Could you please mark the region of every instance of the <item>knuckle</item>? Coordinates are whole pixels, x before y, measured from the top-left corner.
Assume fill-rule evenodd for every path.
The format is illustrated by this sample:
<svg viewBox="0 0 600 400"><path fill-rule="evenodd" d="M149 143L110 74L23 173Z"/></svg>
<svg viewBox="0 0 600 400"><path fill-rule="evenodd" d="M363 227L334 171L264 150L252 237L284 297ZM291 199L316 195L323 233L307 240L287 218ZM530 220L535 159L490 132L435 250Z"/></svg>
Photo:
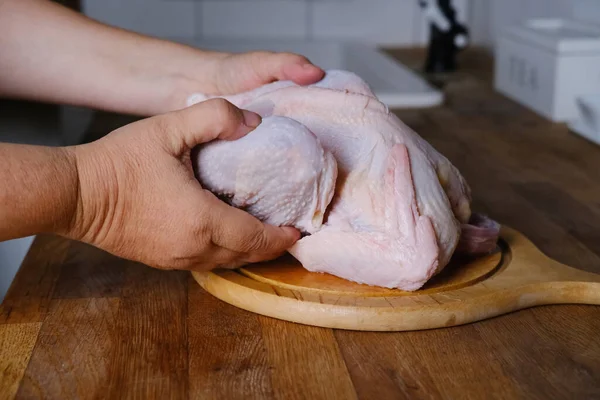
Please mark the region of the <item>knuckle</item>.
<svg viewBox="0 0 600 400"><path fill-rule="evenodd" d="M190 229L191 234L190 236L194 238L194 246L197 250L198 253L203 253L207 251L212 245L211 231L209 227L205 218L198 218L192 229Z"/></svg>
<svg viewBox="0 0 600 400"><path fill-rule="evenodd" d="M243 118L240 110L228 101L224 99L214 99L211 107L211 118L215 125L215 133L221 134L226 131L233 130L241 123Z"/></svg>
<svg viewBox="0 0 600 400"><path fill-rule="evenodd" d="M171 128L171 123L170 125L169 120L170 118L166 115L162 115L152 119L152 131L161 137L165 137Z"/></svg>
<svg viewBox="0 0 600 400"><path fill-rule="evenodd" d="M180 230L181 234L175 235L168 239L168 245L165 249L166 251L160 252L157 256L157 264L161 265L163 269L188 270L193 268L199 262L205 262L204 258L211 253L212 244L209 236L206 235L206 231L203 226L194 226L190 223L183 223Z"/></svg>
<svg viewBox="0 0 600 400"><path fill-rule="evenodd" d="M242 249L246 252L257 252L267 247L268 243L267 238L264 233L264 230L257 227L258 228L253 230L252 234L247 236L242 244Z"/></svg>
<svg viewBox="0 0 600 400"><path fill-rule="evenodd" d="M170 112L172 113L165 114L161 116L157 119L157 126L162 132L167 134L175 132L179 132L183 129L184 121L183 117L183 113L177 112Z"/></svg>
<svg viewBox="0 0 600 400"><path fill-rule="evenodd" d="M171 265L176 269L180 269L185 267L190 259L193 255L190 250L191 250L191 246L186 242L181 242L182 241L173 244L170 252L164 258L169 261L167 262Z"/></svg>
<svg viewBox="0 0 600 400"><path fill-rule="evenodd" d="M161 143L163 143L170 149L177 152L180 146L181 148L181 137L183 133L182 117L176 113L172 113L159 116L152 119L151 132L154 137Z"/></svg>
<svg viewBox="0 0 600 400"><path fill-rule="evenodd" d="M225 123L238 116L237 108L227 100L220 98L209 100L213 103L211 105L213 114L215 119L222 123Z"/></svg>

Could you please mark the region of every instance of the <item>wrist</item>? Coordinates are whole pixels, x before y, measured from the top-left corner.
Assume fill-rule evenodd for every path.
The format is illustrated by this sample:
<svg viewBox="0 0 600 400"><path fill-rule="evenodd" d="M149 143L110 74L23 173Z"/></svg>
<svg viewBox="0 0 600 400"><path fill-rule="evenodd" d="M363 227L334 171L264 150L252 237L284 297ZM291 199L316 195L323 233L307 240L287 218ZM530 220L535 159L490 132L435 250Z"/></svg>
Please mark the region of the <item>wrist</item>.
<svg viewBox="0 0 600 400"><path fill-rule="evenodd" d="M210 95L216 95L221 94L218 85L219 65L221 60L229 55L228 53L206 51L192 48L184 47L180 52L178 57L171 58L171 62L164 65L163 76L166 76L169 82L169 93L166 108L161 112L168 112L181 109L188 106L187 101L192 94L199 93Z"/></svg>
<svg viewBox="0 0 600 400"><path fill-rule="evenodd" d="M0 241L43 233L55 233L63 235L67 232L77 205L77 172L74 160L68 148L10 144L0 144L0 158L2 162L0 166L0 179L3 183L0 188Z"/></svg>
<svg viewBox="0 0 600 400"><path fill-rule="evenodd" d="M98 232L102 230L102 221L106 221L106 211L103 206L106 202L104 196L111 191L106 186L110 184L109 174L112 164L106 160L100 160L96 144L90 143L68 148L69 156L75 172L74 186L76 189L71 212L68 218L68 224L64 225L62 234L68 238L88 243L95 243L98 238Z"/></svg>
<svg viewBox="0 0 600 400"><path fill-rule="evenodd" d="M39 229L42 233L45 232L55 233L64 236L72 222L72 218L77 205L78 190L77 177L77 167L70 148L66 147L49 148L50 155L50 163L53 167L57 176L51 180L52 185L49 189L55 192L55 196L43 196L39 201L46 202L55 212L50 211L46 224Z"/></svg>
<svg viewBox="0 0 600 400"><path fill-rule="evenodd" d="M125 45L118 52L119 68L122 72L124 86L130 94L128 99L121 99L118 107L137 115L150 116L178 110L187 107L187 98L194 93L218 94L218 89L215 82L218 71L219 60L229 55L219 52L202 50L189 46L158 39L145 37L138 42Z"/></svg>
<svg viewBox="0 0 600 400"><path fill-rule="evenodd" d="M66 204L65 211L53 224L53 232L72 239L78 239L73 233L78 222L77 216L81 201L80 196L80 182L78 166L76 155L76 147L57 148L66 166L65 171L69 171L65 175L68 182L69 191L67 193L65 203Z"/></svg>

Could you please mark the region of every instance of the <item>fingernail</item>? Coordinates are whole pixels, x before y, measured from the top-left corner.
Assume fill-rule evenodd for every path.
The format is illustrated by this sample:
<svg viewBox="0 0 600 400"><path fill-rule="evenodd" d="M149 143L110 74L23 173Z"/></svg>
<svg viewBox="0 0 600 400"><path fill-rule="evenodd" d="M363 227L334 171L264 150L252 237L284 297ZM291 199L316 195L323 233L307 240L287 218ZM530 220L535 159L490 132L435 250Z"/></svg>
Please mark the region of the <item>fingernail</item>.
<svg viewBox="0 0 600 400"><path fill-rule="evenodd" d="M242 110L243 115L244 123L247 127L254 128L255 128L260 125L261 121L261 116L253 112L246 110Z"/></svg>

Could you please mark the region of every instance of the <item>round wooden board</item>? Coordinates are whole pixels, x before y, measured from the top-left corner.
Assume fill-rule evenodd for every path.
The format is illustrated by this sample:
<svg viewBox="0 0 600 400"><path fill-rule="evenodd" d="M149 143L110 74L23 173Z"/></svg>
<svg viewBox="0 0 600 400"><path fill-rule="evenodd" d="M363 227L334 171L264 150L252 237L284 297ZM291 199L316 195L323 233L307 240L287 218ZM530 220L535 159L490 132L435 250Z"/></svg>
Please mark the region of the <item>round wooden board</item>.
<svg viewBox="0 0 600 400"><path fill-rule="evenodd" d="M292 256L285 256L271 262L255 264L236 270L219 270L208 272L194 272L193 276L202 287L216 297L237 307L263 315L299 323L330 328L377 331L394 331L428 329L465 324L528 307L544 304L573 303L600 304L600 276L568 267L548 258L521 234L503 226L498 248L494 253L474 260L455 260L421 289L414 293L359 284L326 274L308 272Z"/></svg>
<svg viewBox="0 0 600 400"><path fill-rule="evenodd" d="M407 296L415 293L355 283L329 274L311 272L303 268L301 264L289 254L271 262L261 263L239 269L240 273L254 280L268 284L276 288L282 288L301 291L309 291L350 296L364 296L368 297L391 296ZM494 253L474 260L453 261L438 275L433 278L419 290L420 294L446 291L472 285L488 277L501 265L503 252L499 245Z"/></svg>

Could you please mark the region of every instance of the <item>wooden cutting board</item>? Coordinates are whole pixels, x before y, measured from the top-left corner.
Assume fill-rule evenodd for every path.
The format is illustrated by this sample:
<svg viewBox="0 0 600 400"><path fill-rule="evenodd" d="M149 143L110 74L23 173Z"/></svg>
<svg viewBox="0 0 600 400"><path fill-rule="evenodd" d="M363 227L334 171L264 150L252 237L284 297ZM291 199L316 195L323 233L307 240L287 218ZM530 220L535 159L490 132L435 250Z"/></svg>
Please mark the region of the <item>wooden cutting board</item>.
<svg viewBox="0 0 600 400"><path fill-rule="evenodd" d="M371 331L403 331L429 329L454 326L473 322L534 306L553 304L600 304L600 276L563 265L547 257L519 232L503 226L497 250L492 254L473 260L454 261L420 290L415 292L393 290L354 283L331 275L308 272L290 255L271 262L256 264L237 270L217 270L209 272L194 272L193 276L204 289L216 297L237 307L266 316L308 325L341 329Z"/></svg>

